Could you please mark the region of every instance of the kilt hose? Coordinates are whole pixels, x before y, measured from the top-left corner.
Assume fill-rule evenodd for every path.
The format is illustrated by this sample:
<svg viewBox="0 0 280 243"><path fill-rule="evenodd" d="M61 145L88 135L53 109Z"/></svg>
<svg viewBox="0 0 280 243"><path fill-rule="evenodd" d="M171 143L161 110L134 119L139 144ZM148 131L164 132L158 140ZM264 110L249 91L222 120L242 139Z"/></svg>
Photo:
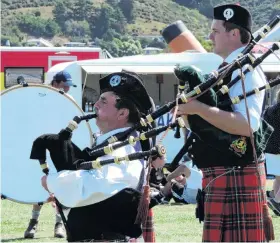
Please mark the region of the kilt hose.
<svg viewBox="0 0 280 243"><path fill-rule="evenodd" d="M202 186L205 192L205 201L204 208L205 214L202 240L204 242L262 242L266 241L264 230L263 207L266 202L265 192L266 180L264 162L259 162L257 166L253 164L243 167L236 168L230 167L215 167L202 169L203 177ZM256 166L258 167L259 177L258 175Z"/></svg>
<svg viewBox="0 0 280 243"><path fill-rule="evenodd" d="M154 221L154 217L153 210L151 209L149 209L147 219L145 223L145 224L142 225L143 234L143 238L145 242L155 242L155 238Z"/></svg>

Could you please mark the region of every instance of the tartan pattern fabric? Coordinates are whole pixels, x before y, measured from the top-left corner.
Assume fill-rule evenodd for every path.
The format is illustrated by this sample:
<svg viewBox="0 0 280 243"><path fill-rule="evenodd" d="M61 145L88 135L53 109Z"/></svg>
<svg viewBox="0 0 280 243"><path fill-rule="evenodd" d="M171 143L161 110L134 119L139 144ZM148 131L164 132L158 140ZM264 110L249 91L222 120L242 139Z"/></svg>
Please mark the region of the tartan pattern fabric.
<svg viewBox="0 0 280 243"><path fill-rule="evenodd" d="M155 238L154 221L154 216L153 211L151 208L148 212L147 220L146 220L145 224L142 225L143 234L143 238L145 242L155 242Z"/></svg>
<svg viewBox="0 0 280 243"><path fill-rule="evenodd" d="M263 217L263 205L266 204L265 189L266 180L264 163L262 162L257 165L253 164L242 168L234 167L229 168L221 167L206 168L202 169L203 175L202 185L205 192L205 204L204 206L205 214L203 234L202 238L203 242L264 242L265 240Z"/></svg>

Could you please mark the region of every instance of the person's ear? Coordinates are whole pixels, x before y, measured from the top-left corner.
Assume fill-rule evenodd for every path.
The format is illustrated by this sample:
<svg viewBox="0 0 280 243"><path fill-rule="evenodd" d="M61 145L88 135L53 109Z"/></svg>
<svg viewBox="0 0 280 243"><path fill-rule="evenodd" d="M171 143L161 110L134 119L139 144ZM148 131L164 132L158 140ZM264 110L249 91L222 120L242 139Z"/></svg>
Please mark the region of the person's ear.
<svg viewBox="0 0 280 243"><path fill-rule="evenodd" d="M237 37L241 34L240 33L238 29L235 29L231 30L231 33L233 37Z"/></svg>
<svg viewBox="0 0 280 243"><path fill-rule="evenodd" d="M123 119L128 118L129 114L129 110L125 108L123 108L119 110L118 113L118 120L119 120Z"/></svg>

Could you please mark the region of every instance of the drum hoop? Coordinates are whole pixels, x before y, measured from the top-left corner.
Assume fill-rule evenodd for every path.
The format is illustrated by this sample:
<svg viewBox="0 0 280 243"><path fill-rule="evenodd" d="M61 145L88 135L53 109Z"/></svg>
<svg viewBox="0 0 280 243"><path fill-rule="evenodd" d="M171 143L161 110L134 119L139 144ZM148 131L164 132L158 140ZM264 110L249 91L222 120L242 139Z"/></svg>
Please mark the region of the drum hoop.
<svg viewBox="0 0 280 243"><path fill-rule="evenodd" d="M13 90L21 88L36 87L41 87L49 89L54 91L57 92L65 97L73 103L81 112L83 116L85 115L84 111L83 111L73 98L63 91L55 88L51 86L42 84L29 83L28 86L18 85L13 86L1 92L0 95L1 96ZM93 137L92 135L93 133L88 121L85 121L90 133L90 144L92 147L93 143Z"/></svg>
<svg viewBox="0 0 280 243"><path fill-rule="evenodd" d="M27 202L20 200L15 199L8 196L5 196L7 195L1 193L0 196L1 196L1 200L7 199L5 200L11 201L17 203L29 205L38 205L40 206L45 204L49 202L46 200L47 201L33 202Z"/></svg>
<svg viewBox="0 0 280 243"><path fill-rule="evenodd" d="M25 87L21 85L16 85L9 88L1 92L0 95L1 96L10 92L11 91L21 88L36 87L34 88L41 87L46 88L54 91L57 92L65 97L69 100L81 111L82 115L85 115L84 111L82 110L73 98L63 91L62 91L51 86L40 84L27 84L29 85ZM6 194L1 194L1 198L4 199L18 203L27 204L33 204L42 205L45 203L47 203L47 201L42 201L35 203L27 203L27 202L11 198L11 197L4 195ZM90 123L86 121L86 125L89 130L90 136L90 143L91 147L93 145L93 141L92 130L89 124Z"/></svg>
<svg viewBox="0 0 280 243"><path fill-rule="evenodd" d="M40 87L46 88L54 91L57 92L65 97L69 100L81 111L82 115L85 115L84 111L83 111L73 98L63 91L62 91L51 86L46 85L42 84L28 84L28 86L16 85L9 88L1 92L0 95L1 96L5 94L11 92L9 91L15 90L21 88L31 87L35 88ZM46 201L42 201L35 203L27 203L27 202L11 198L1 193L1 199L6 199L17 203L28 204L33 204L42 205L48 202ZM92 130L90 126L88 121L86 121L86 125L89 130L90 134L90 143L91 147L93 145L93 141Z"/></svg>

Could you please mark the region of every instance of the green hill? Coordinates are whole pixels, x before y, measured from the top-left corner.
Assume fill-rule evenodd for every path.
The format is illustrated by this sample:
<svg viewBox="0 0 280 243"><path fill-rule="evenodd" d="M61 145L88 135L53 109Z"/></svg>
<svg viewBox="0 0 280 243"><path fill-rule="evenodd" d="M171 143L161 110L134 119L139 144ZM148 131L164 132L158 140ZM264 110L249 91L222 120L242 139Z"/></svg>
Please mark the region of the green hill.
<svg viewBox="0 0 280 243"><path fill-rule="evenodd" d="M28 38L33 37L42 37L47 39L56 45L60 45L68 41L77 41L84 42L95 41L95 43L113 52L116 56L139 53L141 48L145 46L153 46L165 48L165 44L144 37L149 36L160 36L160 31L167 25L177 20L182 20L207 49L211 48L207 40L210 25L213 6L218 4L233 1L221 0L112 0L6 0L2 0L1 21L1 43L9 39L12 45L25 45ZM254 19L254 23L253 27L255 31L266 23L275 15L280 12L280 0L240 0L241 5L248 7L251 11Z"/></svg>
<svg viewBox="0 0 280 243"><path fill-rule="evenodd" d="M159 35L159 31L168 24L179 19L183 20L192 31L199 30L197 35L202 37L206 33L209 23L208 19L196 10L189 9L169 0L135 0L133 5L135 16L134 15L135 20L133 24L128 24L127 28L128 32L132 32L140 35L144 34L155 35ZM11 19L13 19L15 15L22 13L26 14L31 12L40 11L42 18L46 19L50 18L53 19L52 11L56 1L31 0L29 1L13 1L12 5L10 1L3 0L2 3L2 22L3 20L2 29L3 34L6 34L6 28L9 24ZM103 2L111 2L113 1L97 0L91 0L94 9L99 8Z"/></svg>

